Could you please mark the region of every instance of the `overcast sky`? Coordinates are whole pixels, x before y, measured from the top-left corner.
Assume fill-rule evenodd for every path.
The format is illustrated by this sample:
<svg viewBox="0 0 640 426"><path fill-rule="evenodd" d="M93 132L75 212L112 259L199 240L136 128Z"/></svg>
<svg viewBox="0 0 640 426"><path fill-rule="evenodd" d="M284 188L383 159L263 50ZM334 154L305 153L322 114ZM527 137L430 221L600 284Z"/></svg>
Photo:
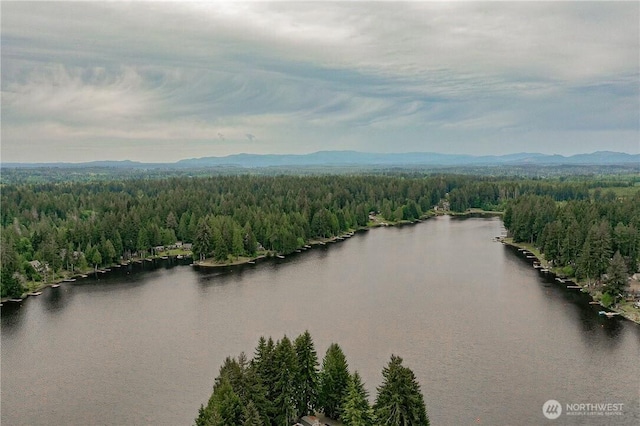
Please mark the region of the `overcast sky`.
<svg viewBox="0 0 640 426"><path fill-rule="evenodd" d="M640 2L407 2L180 3L158 2L3 2L1 6L2 127L1 154L2 162L86 161L104 159L126 159L155 162L239 153L301 153L341 149L375 152L421 152L502 154L526 151L568 155L604 150L640 153Z"/></svg>

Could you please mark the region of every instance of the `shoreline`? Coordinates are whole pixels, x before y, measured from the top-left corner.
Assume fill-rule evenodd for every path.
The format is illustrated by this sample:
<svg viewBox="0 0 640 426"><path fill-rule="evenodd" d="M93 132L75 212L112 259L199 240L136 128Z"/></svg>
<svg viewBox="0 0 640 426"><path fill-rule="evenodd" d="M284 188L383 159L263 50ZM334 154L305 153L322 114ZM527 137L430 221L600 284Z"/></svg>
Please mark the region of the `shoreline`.
<svg viewBox="0 0 640 426"><path fill-rule="evenodd" d="M268 251L253 257L241 257L229 262L221 263L209 258L199 261L192 260L191 266L197 268L212 269L255 264L260 261L272 259L283 259L289 256L320 246L342 242L352 237L358 233L366 232L372 229L380 227L399 227L417 224L432 218L447 215L453 218L482 217L491 216L502 216L504 212L496 211L489 211L478 209L469 209L464 212L458 212L439 210L440 211L429 210L418 219L412 220L389 221L376 215L370 218L368 224L336 236L309 240L302 246L289 253L280 253ZM20 298L13 298L7 297L0 299L0 305L6 303L20 303L29 297L36 297L47 287L57 288L66 283L74 282L79 279L87 278L91 275L110 273L112 269L123 267L135 263L142 264L146 261L173 259L186 259L193 258L193 254L185 252L180 254L157 255L149 257L131 259L93 270L85 271L63 278L59 278L54 281L44 283L34 288L30 288L22 294ZM516 243L505 241L505 236L495 237L499 242L521 249L530 250L530 248ZM640 321L630 318L623 312L614 311L632 321L640 324ZM534 262L540 262L539 254L535 256ZM557 274L552 272L549 267L549 273Z"/></svg>
<svg viewBox="0 0 640 426"><path fill-rule="evenodd" d="M579 289L583 293L591 297L589 304L595 305L596 304L602 308L612 312L634 323L640 325L640 310L637 312L628 312L618 307L607 307L603 306L596 291L589 288L588 284L582 283L571 278L553 269L545 259L543 255L532 245L527 243L516 243L510 238L500 236L493 239L505 245L516 248L526 255L527 259L532 260L532 267L542 273L547 274L553 277L555 282L563 285L567 288Z"/></svg>
<svg viewBox="0 0 640 426"><path fill-rule="evenodd" d="M365 226L350 229L346 232L336 236L323 238L316 238L305 242L305 245L297 248L289 253L281 253L270 251L255 257L250 258L246 257L229 262L222 263L214 261L210 258L205 259L201 261L194 261L191 266L206 268L220 268L250 264L253 264L260 260L277 258L282 259L292 255L297 254L317 246L322 246L339 242L344 241L358 233L366 232L372 229L382 227L400 227L420 223L434 217L446 215L454 217L471 217L475 215L487 216L498 215L502 215L502 212L492 211L486 211L479 209L469 209L464 212L438 211L430 210L417 219L411 220L389 221L383 218L376 216Z"/></svg>
<svg viewBox="0 0 640 426"><path fill-rule="evenodd" d="M6 297L0 298L0 306L5 303L20 303L30 297L36 297L40 295L43 290L50 287L57 288L65 284L69 284L89 277L93 275L102 274L107 274L113 271L130 265L135 263L142 264L146 261L165 260L171 259L176 260L192 258L192 254L175 254L163 256L156 255L144 258L136 258L111 264L100 268L77 272L67 276L62 277L58 277L54 280L39 284L38 286L26 289L19 297Z"/></svg>
<svg viewBox="0 0 640 426"><path fill-rule="evenodd" d="M192 261L191 266L199 268L211 269L252 264L265 259L284 258L293 254L297 254L315 247L343 241L361 232L366 232L371 229L383 226L399 226L412 225L438 215L432 209L414 221L404 220L395 222L383 220L373 220L366 225L332 237L309 240L301 247L296 248L292 253L280 253L269 251L254 257L242 257L230 262L220 263L210 258L199 261ZM105 266L101 268L78 273L62 278L57 278L53 281L42 283L37 286L26 289L19 298L9 297L0 298L0 306L5 303L20 303L29 297L37 297L45 289L49 287L57 288L65 283L74 282L79 279L84 279L93 274L102 274L111 272L112 268L118 268L135 263L141 264L147 261L153 261L157 259L183 259L194 258L190 251L178 254L173 254L164 256L158 255L142 258L136 258ZM457 215L469 215L468 211Z"/></svg>
<svg viewBox="0 0 640 426"><path fill-rule="evenodd" d="M309 240L302 246L289 253L267 252L254 257L242 257L230 262L220 263L210 258L199 261L192 261L191 266L197 268L210 269L253 264L266 259L283 258L319 246L341 242L359 233L368 231L373 228L384 227L399 227L417 224L434 217L448 215L455 218L481 216L499 216L504 212L494 211L487 211L475 208L460 212L438 210L440 211L429 210L417 219L411 220L389 221L377 215L372 216L367 225L356 228L337 236ZM5 303L20 303L29 297L36 297L43 290L49 287L57 288L66 283L74 282L79 279L88 278L91 274L110 273L112 268L118 268L135 263L141 264L147 261L153 261L157 259L183 259L193 258L193 254L189 251L162 256L156 255L144 258L134 258L97 269L84 271L62 278L57 278L53 281L43 283L35 287L29 288L18 298L6 297L0 299L0 306Z"/></svg>

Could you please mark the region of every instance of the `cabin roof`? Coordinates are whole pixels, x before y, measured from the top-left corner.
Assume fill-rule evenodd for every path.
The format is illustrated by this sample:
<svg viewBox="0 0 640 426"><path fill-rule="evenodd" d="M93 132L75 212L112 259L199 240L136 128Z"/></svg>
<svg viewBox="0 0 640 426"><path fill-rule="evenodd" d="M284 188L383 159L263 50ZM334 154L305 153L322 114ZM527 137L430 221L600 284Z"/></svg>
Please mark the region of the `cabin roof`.
<svg viewBox="0 0 640 426"><path fill-rule="evenodd" d="M300 420L301 424L305 426L317 426L321 425L321 424L318 418L314 416L303 416Z"/></svg>

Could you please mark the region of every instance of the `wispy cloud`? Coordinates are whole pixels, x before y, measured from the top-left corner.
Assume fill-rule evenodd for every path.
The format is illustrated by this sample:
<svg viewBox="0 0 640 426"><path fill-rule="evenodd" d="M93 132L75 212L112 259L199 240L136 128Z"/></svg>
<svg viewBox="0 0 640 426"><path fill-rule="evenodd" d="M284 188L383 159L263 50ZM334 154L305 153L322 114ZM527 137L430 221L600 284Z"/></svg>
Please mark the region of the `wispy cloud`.
<svg viewBox="0 0 640 426"><path fill-rule="evenodd" d="M305 152L334 148L366 149L372 151L428 151L485 153L501 153L535 149L546 152L572 153L605 148L638 153L640 109L640 5L635 2L485 3L481 2L269 3L149 3L145 2L33 3L2 3L2 161L84 160L108 157L164 161L176 159L175 144L179 143L184 156L224 155L236 152Z"/></svg>

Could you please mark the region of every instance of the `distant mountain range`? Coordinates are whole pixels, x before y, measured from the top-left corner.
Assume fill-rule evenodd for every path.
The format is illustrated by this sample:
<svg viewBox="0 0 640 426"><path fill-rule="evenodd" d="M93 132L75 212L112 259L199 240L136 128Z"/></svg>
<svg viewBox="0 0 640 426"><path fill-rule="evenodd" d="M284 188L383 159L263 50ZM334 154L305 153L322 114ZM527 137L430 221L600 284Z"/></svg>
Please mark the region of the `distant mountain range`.
<svg viewBox="0 0 640 426"><path fill-rule="evenodd" d="M538 165L640 165L640 154L631 154L607 151L600 151L588 154L579 154L571 156L551 155L536 153L520 153L497 156L481 156L446 154L424 152L402 153L372 153L352 151L321 151L313 153L297 155L289 154L280 155L276 154L239 154L220 157L205 157L181 160L174 163L144 163L127 160L123 161L98 161L82 163L2 163L1 167L14 168L45 167L85 168L93 167L136 168L161 168L182 169L230 166L248 168L294 166L347 166L351 165L364 166L463 166Z"/></svg>

